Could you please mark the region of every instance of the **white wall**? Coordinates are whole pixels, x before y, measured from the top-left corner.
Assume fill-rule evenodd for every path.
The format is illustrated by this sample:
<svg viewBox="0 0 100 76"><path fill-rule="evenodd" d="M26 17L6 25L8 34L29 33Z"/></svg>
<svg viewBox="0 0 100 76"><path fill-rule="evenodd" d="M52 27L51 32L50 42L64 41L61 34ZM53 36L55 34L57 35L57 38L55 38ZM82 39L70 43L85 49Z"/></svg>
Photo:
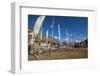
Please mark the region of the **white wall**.
<svg viewBox="0 0 100 76"><path fill-rule="evenodd" d="M11 39L10 41L11 37L10 38L11 34L11 13L10 9L11 10L10 6L11 2L15 1L20 2L26 2L31 3L31 2L35 3L34 2L38 4L45 3L45 4L50 3L53 5L57 5L56 4L60 6L70 5L74 6L72 5L81 6L93 6L97 7L98 11L97 10L98 15L97 13L97 19L96 17L98 25L97 27L96 25L97 29L98 36L97 42L100 42L100 25L99 27L100 23L99 21L100 19L100 2L99 2L100 0L1 0L0 3L0 76L8 76L12 75L10 76L14 75L8 72L10 68L10 54L11 56L10 52L11 54L10 48L11 50L10 46L11 48ZM29 74L29 75L44 76L50 76L54 75L55 76L55 75L59 76L63 75L61 76L65 75L63 76L88 76L90 75L95 76L93 75L98 76L100 75L98 71L100 71L100 65L99 67L100 61L99 57L100 59L99 52L100 54L100 49L99 47L100 45L97 44L97 46L96 50L98 50L97 54L93 56L96 57L96 64L97 68L91 68L90 70L82 69L75 69L67 71L66 70L62 72L55 72L49 73L33 74ZM24 73L25 76L29 76L28 75L28 74L25 75Z"/></svg>

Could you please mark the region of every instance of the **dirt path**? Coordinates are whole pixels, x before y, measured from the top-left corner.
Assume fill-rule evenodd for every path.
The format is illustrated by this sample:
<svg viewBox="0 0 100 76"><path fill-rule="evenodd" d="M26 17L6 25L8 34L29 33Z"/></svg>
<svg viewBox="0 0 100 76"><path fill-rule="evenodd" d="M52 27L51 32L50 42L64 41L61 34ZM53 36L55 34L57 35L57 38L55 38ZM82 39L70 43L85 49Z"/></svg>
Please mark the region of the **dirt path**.
<svg viewBox="0 0 100 76"><path fill-rule="evenodd" d="M48 60L61 59L75 59L84 58L88 58L88 51L85 47L85 49L80 48L82 49L63 49L63 51L62 52L58 50L56 50L53 52L52 53L48 52L34 56L35 55L30 55L29 53L28 58L29 61L34 60ZM36 59L36 57L37 57L37 58Z"/></svg>

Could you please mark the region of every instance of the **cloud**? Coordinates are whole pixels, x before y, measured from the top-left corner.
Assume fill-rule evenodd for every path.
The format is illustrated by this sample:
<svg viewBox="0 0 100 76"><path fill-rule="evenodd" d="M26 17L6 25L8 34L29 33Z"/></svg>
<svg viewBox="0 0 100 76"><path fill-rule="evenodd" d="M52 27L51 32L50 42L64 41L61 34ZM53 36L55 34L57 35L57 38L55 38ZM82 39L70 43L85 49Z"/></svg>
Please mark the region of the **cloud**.
<svg viewBox="0 0 100 76"><path fill-rule="evenodd" d="M75 40L75 42L81 42L81 40Z"/></svg>
<svg viewBox="0 0 100 76"><path fill-rule="evenodd" d="M69 37L68 36L65 40L64 38L65 41L69 41Z"/></svg>
<svg viewBox="0 0 100 76"><path fill-rule="evenodd" d="M54 36L55 40L56 39L60 38L58 36Z"/></svg>

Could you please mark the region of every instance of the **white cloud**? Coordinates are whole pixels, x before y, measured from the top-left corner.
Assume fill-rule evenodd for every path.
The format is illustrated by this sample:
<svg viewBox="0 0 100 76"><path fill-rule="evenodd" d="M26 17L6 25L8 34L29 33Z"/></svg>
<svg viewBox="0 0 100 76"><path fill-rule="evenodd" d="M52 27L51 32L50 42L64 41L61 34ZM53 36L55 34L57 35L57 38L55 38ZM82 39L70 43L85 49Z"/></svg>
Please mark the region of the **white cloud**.
<svg viewBox="0 0 100 76"><path fill-rule="evenodd" d="M54 36L55 39L58 39L58 36Z"/></svg>
<svg viewBox="0 0 100 76"><path fill-rule="evenodd" d="M64 38L65 41L69 41L69 37L68 36L65 40Z"/></svg>
<svg viewBox="0 0 100 76"><path fill-rule="evenodd" d="M81 42L81 40L75 40L75 42Z"/></svg>

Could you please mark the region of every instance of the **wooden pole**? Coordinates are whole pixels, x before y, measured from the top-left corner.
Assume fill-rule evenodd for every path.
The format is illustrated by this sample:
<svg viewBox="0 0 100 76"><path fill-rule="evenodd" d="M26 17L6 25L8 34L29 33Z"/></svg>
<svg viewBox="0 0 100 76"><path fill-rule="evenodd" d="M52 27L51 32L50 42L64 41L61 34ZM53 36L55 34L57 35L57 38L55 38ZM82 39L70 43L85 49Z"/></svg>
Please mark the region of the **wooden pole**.
<svg viewBox="0 0 100 76"><path fill-rule="evenodd" d="M60 17L58 17L58 29L59 37L60 47L61 53L62 51L62 47L61 38L61 34L60 30L61 32L60 27ZM61 54L62 56L62 53Z"/></svg>
<svg viewBox="0 0 100 76"><path fill-rule="evenodd" d="M51 49L50 53L52 53L52 48L53 40L53 36L54 24L54 15L52 18L52 25L51 26L52 30L52 34L51 45Z"/></svg>

